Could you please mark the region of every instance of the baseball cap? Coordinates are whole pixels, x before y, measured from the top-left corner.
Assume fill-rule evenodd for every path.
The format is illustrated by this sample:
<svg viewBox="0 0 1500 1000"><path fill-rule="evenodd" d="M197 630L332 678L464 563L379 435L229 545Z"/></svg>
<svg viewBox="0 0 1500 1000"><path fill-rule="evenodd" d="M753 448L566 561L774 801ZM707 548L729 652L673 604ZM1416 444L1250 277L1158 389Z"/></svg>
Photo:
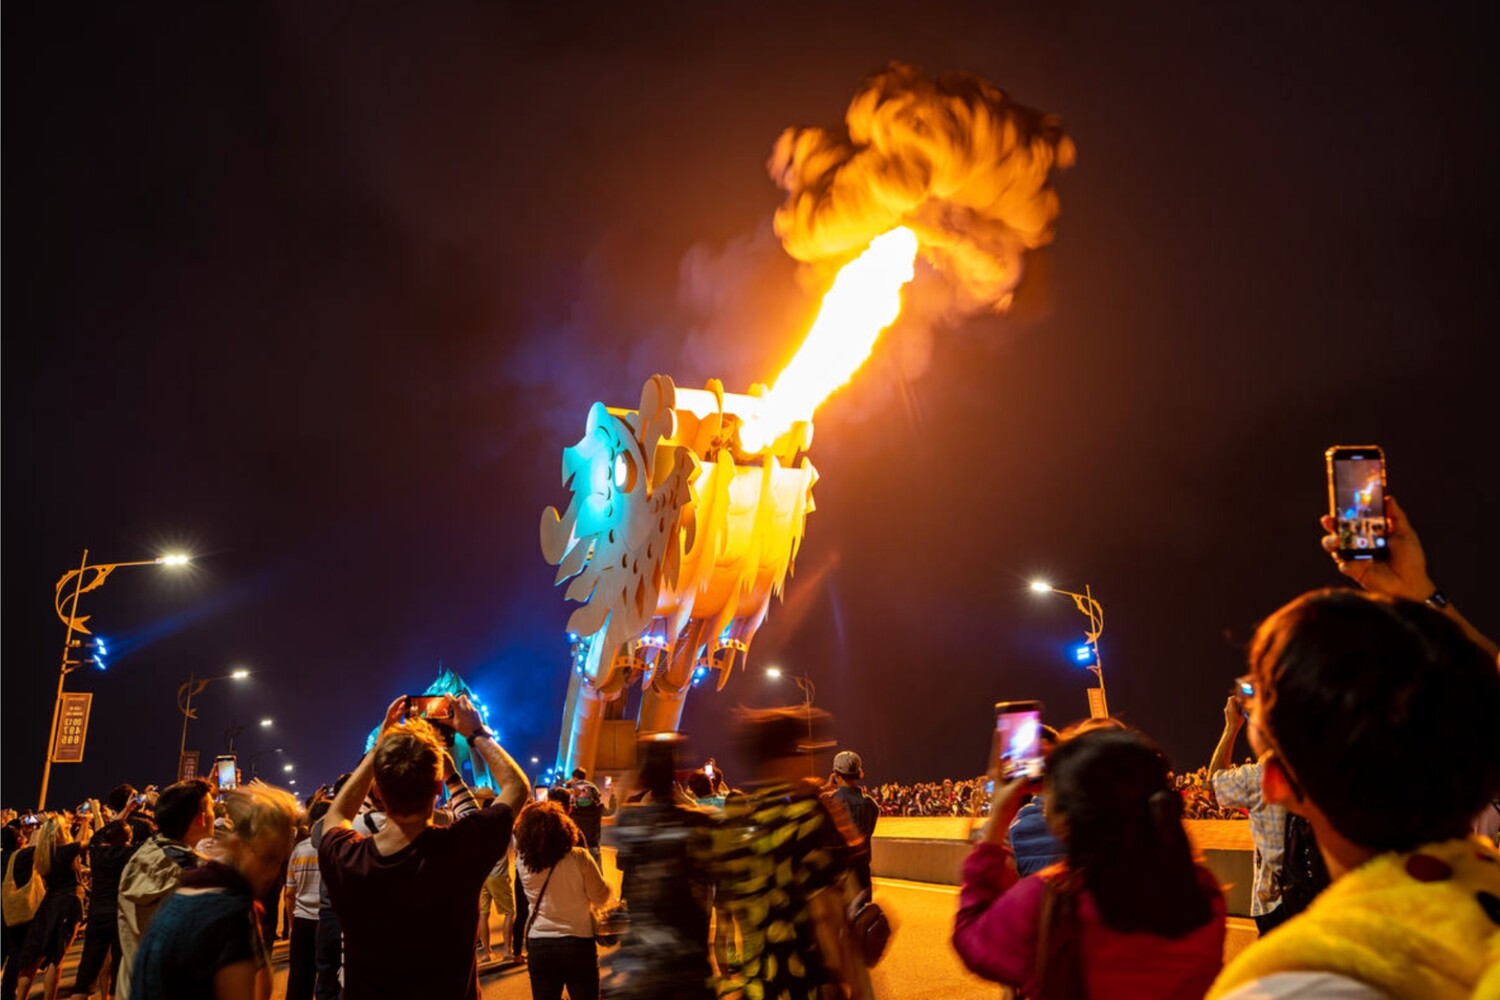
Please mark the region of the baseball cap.
<svg viewBox="0 0 1500 1000"><path fill-rule="evenodd" d="M835 755L833 762L833 768L836 772L848 776L862 774L862 761L859 755L852 751L842 751Z"/></svg>

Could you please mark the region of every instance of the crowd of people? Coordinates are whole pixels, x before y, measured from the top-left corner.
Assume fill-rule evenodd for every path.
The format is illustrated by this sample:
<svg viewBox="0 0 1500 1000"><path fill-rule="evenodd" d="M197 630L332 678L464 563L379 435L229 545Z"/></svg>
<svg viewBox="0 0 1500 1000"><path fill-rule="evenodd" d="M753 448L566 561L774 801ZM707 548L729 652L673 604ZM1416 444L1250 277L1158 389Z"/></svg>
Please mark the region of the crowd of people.
<svg viewBox="0 0 1500 1000"><path fill-rule="evenodd" d="M951 943L968 969L1030 998L1197 998L1500 996L1500 746L1492 735L1500 704L1498 652L1429 581L1422 548L1399 506L1390 500L1389 561L1339 565L1365 588L1305 593L1260 625L1207 766L1178 774L1149 736L1107 717L1040 731L1046 777L1006 772L998 739L986 777L866 790L860 755L840 751L825 782L807 778L807 708L742 710L729 737L748 773L732 785L712 761L685 772L680 736L647 736L620 801L581 770L539 795L464 696L414 715L405 697L390 705L372 747L354 770L304 801L258 781L226 788L198 779L141 791L125 784L72 810L3 817L4 1000L26 996L39 975L47 1000L57 996L63 955L83 934L72 998L270 1000L270 942L289 937L287 1000L419 997L477 999L479 956L497 958L490 914L501 914L500 962L524 963L534 998L866 998L890 928L873 893L871 840L881 815L970 816L978 837L965 863ZM1182 820L1247 816L1255 848L1250 910L1263 936L1225 965L1226 904L1217 878L1196 859ZM621 890L604 877L600 843L612 817ZM487 787L471 788L453 761L461 737ZM1241 734L1253 753L1243 765L1232 761Z"/></svg>

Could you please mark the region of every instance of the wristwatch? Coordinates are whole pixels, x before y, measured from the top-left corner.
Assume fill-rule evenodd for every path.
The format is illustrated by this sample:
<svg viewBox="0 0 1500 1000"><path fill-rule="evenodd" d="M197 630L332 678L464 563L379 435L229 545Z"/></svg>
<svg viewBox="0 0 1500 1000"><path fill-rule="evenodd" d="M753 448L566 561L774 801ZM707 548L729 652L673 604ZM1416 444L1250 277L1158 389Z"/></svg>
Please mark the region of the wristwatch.
<svg viewBox="0 0 1500 1000"><path fill-rule="evenodd" d="M498 742L494 734L482 725L474 728L469 737L470 743L479 738L487 738L494 742Z"/></svg>
<svg viewBox="0 0 1500 1000"><path fill-rule="evenodd" d="M1425 599L1424 603L1431 607L1440 611L1450 607L1450 602L1446 595L1439 589L1434 591L1434 593Z"/></svg>

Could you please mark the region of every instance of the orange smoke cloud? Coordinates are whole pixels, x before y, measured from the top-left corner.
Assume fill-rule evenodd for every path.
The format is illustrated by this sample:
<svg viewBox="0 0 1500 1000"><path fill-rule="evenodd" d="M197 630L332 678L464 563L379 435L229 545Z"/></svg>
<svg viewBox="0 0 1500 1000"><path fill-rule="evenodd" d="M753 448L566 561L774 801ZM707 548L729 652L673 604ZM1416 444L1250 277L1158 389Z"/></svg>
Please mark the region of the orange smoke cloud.
<svg viewBox="0 0 1500 1000"><path fill-rule="evenodd" d="M869 80L850 102L843 128L791 128L779 137L767 168L787 197L775 217L775 229L789 255L806 263L844 260L860 252L876 237L900 225L916 233L925 257L952 281L964 310L1005 309L1022 274L1022 254L1050 242L1060 205L1050 184L1053 171L1072 165L1076 151L1057 118L1017 104L990 84L972 74L953 74L931 81L910 65L895 63Z"/></svg>

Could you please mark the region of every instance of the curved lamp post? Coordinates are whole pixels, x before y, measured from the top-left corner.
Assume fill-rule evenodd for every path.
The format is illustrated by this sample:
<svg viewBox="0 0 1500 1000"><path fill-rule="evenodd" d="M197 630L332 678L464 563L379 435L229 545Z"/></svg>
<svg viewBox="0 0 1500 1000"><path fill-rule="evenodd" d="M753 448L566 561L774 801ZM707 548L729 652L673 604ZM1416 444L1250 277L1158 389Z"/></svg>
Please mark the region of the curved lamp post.
<svg viewBox="0 0 1500 1000"><path fill-rule="evenodd" d="M211 683L227 679L242 681L250 676L249 669L239 668L228 674L206 678L196 678L190 670L189 681L179 687L177 694L177 708L183 716L183 722L179 761L185 753L187 726L189 719L197 719L197 713L192 707L192 699L203 691Z"/></svg>
<svg viewBox="0 0 1500 1000"><path fill-rule="evenodd" d="M766 668L766 675L773 680L778 680L785 676L790 678L804 696L804 701L808 730L809 762L812 776L817 777L816 758L816 746L814 740L812 709L816 691L815 683L807 675L793 674L786 674L780 667L773 666Z"/></svg>
<svg viewBox="0 0 1500 1000"><path fill-rule="evenodd" d="M75 633L92 634L86 623L90 616L78 614L80 598L83 594L101 587L116 569L150 565L180 567L188 564L189 556L179 554L165 555L154 559L90 565L88 549L84 549L79 567L66 572L56 583L54 607L59 618L66 626L65 641L61 660L57 693L46 750L44 768L37 806L38 812L45 808L66 676L84 665L84 661L73 658L73 654L81 652L82 641L73 639Z"/></svg>
<svg viewBox="0 0 1500 1000"><path fill-rule="evenodd" d="M1104 625L1104 615L1102 606L1092 595L1090 586L1086 583L1084 593L1079 593L1054 587L1045 581L1037 580L1030 583L1030 589L1035 593L1054 593L1069 597L1073 600L1075 607L1089 619L1089 627L1085 634L1087 643L1093 654L1093 663L1086 667L1095 674L1099 684L1100 703L1099 707L1102 717L1109 717L1099 644Z"/></svg>

